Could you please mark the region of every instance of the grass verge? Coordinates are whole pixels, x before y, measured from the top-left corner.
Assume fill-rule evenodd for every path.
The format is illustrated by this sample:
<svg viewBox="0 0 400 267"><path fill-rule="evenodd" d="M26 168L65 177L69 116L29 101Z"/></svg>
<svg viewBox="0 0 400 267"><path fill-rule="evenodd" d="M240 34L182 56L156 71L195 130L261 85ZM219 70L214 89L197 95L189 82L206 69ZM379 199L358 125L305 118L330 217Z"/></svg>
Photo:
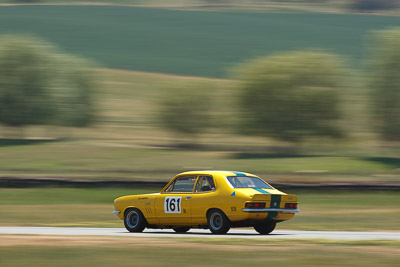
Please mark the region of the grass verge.
<svg viewBox="0 0 400 267"><path fill-rule="evenodd" d="M240 242L233 244L224 244L211 241L204 243L192 241L188 241L157 239L143 239L100 237L64 237L42 236L10 236L1 236L9 245L0 247L0 263L4 266L19 266L28 263L34 266L85 266L89 265L104 266L129 266L133 263L137 266L174 266L182 264L193 266L226 266L251 264L253 266L265 266L266 263L282 266L395 266L400 259L398 247L382 245L343 244L329 245L319 242L308 241L303 243L288 241L277 242L273 241L267 243L255 241L251 244L244 244Z"/></svg>
<svg viewBox="0 0 400 267"><path fill-rule="evenodd" d="M0 189L1 200L0 205L0 226L76 226L99 227L123 227L123 222L111 213L113 209L113 200L122 195L159 192L159 189L84 189L62 188L44 188L40 189ZM398 204L398 192L325 192L321 193L306 191L292 191L286 193L294 193L298 195L300 212L292 220L278 224L277 229L306 230L342 230L375 231L394 230L399 231L400 211Z"/></svg>

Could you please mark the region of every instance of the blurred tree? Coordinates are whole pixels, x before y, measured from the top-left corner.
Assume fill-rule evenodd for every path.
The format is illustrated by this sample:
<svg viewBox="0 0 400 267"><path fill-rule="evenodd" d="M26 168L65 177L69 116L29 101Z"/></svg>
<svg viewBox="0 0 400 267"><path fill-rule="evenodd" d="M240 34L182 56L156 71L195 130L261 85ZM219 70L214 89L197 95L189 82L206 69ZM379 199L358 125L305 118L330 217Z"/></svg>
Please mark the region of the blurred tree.
<svg viewBox="0 0 400 267"><path fill-rule="evenodd" d="M367 11L365 12L379 10L391 9L399 6L398 0L355 0L350 4L351 9L353 9L359 11Z"/></svg>
<svg viewBox="0 0 400 267"><path fill-rule="evenodd" d="M56 107L56 112L53 117L52 123L56 125L76 127L83 127L87 126L94 121L94 94L93 90L95 86L95 81L90 64L85 60L70 56L63 55L58 58L59 67L55 76L53 91L52 91Z"/></svg>
<svg viewBox="0 0 400 267"><path fill-rule="evenodd" d="M242 81L240 87L240 100L244 113L243 124L242 128L245 133L270 137L284 141L297 142L308 136L318 136L337 137L341 134L336 124L340 116L338 105L340 84L344 73L342 60L336 55L321 52L299 51L278 54L253 60L244 64L237 69L237 77Z"/></svg>
<svg viewBox="0 0 400 267"><path fill-rule="evenodd" d="M176 86L172 88L166 88L164 93L160 101L160 108L159 115L160 121L163 127L179 135L183 138L189 138L191 142L190 146L195 146L195 138L200 134L204 133L211 125L211 114L210 110L212 109L207 91L203 86L199 85L187 84L186 86L182 85Z"/></svg>
<svg viewBox="0 0 400 267"><path fill-rule="evenodd" d="M373 91L372 96L373 97L372 102L375 103L374 108L374 114L376 121L376 126L378 131L383 139L387 140L400 141L400 52L400 27L390 29L379 31L373 34L373 48L371 63L371 67L370 71L372 79L371 87Z"/></svg>
<svg viewBox="0 0 400 267"><path fill-rule="evenodd" d="M87 126L93 119L91 90L93 86L93 80L90 76L86 63L79 59L59 52L52 45L34 37L18 35L6 35L0 37L0 122L8 126L43 125Z"/></svg>
<svg viewBox="0 0 400 267"><path fill-rule="evenodd" d="M14 2L19 3L38 3L42 1L38 0L14 0Z"/></svg>

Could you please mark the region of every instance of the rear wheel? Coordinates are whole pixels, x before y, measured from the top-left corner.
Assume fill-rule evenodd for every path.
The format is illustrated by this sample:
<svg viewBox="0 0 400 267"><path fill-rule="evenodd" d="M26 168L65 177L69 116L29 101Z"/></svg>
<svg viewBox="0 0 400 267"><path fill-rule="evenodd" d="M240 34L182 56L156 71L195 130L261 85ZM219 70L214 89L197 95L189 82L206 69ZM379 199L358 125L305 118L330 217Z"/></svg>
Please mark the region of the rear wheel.
<svg viewBox="0 0 400 267"><path fill-rule="evenodd" d="M210 211L207 217L208 225L209 228L212 233L217 234L224 234L228 232L230 228L230 221L222 211L218 210L215 209Z"/></svg>
<svg viewBox="0 0 400 267"><path fill-rule="evenodd" d="M172 229L177 233L184 233L190 230L190 227L184 226L180 227L176 227Z"/></svg>
<svg viewBox="0 0 400 267"><path fill-rule="evenodd" d="M270 233L274 230L276 226L276 222L271 220L270 220L254 226L254 229L259 233L263 235L266 235Z"/></svg>
<svg viewBox="0 0 400 267"><path fill-rule="evenodd" d="M144 216L140 210L135 208L133 208L126 211L125 210L124 220L124 224L126 229L130 232L142 232L146 226L147 222Z"/></svg>

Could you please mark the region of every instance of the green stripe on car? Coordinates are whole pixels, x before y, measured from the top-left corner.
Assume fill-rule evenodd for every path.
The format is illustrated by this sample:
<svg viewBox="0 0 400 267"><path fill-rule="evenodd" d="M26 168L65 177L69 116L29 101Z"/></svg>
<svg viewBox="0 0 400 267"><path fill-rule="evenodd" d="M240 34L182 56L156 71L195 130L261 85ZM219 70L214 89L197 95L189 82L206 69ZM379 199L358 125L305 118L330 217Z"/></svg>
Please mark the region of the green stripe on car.
<svg viewBox="0 0 400 267"><path fill-rule="evenodd" d="M281 195L278 195L275 194L271 195L270 209L271 208L280 208L281 199Z"/></svg>
<svg viewBox="0 0 400 267"><path fill-rule="evenodd" d="M231 172L238 176L246 176L246 174L239 172L233 172L235 171Z"/></svg>
<svg viewBox="0 0 400 267"><path fill-rule="evenodd" d="M259 192L259 193L266 194L271 194L269 192L264 190L260 188L252 188L255 190Z"/></svg>
<svg viewBox="0 0 400 267"><path fill-rule="evenodd" d="M271 195L270 208L280 208L281 199L281 195ZM269 212L267 218L269 219L273 219L278 216L278 212L274 211L273 212Z"/></svg>

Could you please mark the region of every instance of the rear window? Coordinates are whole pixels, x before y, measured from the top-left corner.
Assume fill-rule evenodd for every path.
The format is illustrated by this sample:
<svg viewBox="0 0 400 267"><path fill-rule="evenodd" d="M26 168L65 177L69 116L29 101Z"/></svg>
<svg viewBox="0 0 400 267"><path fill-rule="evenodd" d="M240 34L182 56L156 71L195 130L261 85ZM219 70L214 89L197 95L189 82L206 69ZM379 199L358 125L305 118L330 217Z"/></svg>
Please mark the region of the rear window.
<svg viewBox="0 0 400 267"><path fill-rule="evenodd" d="M260 188L273 189L273 188L261 179L256 177L244 176L228 176L227 179L230 184L235 188Z"/></svg>

